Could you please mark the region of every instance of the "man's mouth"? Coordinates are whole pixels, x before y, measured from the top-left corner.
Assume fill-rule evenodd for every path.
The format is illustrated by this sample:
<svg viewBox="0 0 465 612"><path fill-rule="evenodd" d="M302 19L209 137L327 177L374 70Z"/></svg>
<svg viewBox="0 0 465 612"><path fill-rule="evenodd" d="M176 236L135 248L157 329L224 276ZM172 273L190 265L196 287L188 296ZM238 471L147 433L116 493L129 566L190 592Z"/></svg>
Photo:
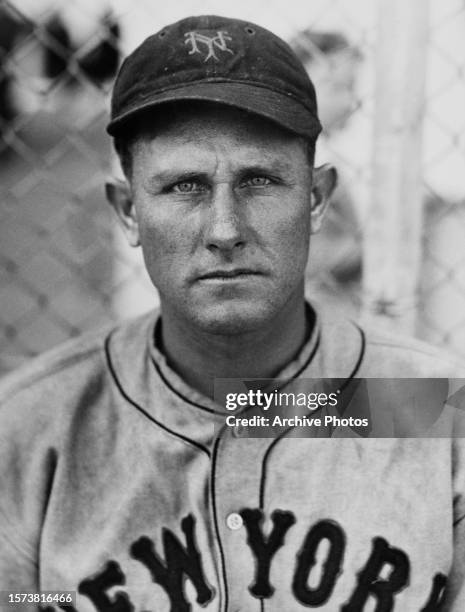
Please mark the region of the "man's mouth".
<svg viewBox="0 0 465 612"><path fill-rule="evenodd" d="M218 269L202 274L198 277L198 280L213 281L224 281L245 280L249 278L255 277L260 275L261 273L255 270L246 268L237 268L233 269Z"/></svg>

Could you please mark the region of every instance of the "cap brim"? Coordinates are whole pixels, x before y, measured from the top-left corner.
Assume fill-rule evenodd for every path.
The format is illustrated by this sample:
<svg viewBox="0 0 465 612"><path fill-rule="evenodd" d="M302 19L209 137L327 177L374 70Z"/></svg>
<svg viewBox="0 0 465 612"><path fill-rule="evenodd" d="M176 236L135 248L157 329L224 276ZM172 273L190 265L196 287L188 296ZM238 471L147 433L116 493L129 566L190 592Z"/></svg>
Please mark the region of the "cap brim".
<svg viewBox="0 0 465 612"><path fill-rule="evenodd" d="M260 86L247 83L221 81L210 82L203 81L183 85L176 88L158 92L139 101L119 115L116 115L107 127L107 132L114 137L138 114L149 109L165 103L187 100L200 100L228 105L256 114L272 121L284 128L296 134L310 139L316 138L321 130L320 122L310 110L294 98L288 95Z"/></svg>

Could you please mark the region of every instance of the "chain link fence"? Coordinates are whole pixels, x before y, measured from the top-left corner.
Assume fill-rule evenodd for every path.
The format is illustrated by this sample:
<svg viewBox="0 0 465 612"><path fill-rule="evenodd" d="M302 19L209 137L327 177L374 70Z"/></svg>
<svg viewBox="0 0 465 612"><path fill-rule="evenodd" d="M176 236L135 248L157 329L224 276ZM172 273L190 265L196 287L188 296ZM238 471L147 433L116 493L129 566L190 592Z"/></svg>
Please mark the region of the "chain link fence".
<svg viewBox="0 0 465 612"><path fill-rule="evenodd" d="M335 163L341 178L332 211L322 234L312 238L307 293L331 307L357 315L362 304L363 238L367 239L364 222L370 208L372 143L373 139L374 54L377 44L376 3L371 0L316 0L310 3L255 0L229 2L184 0L174 4L123 0L91 1L13 0L0 4L0 372L8 371L29 357L85 331L149 309L157 303L157 296L145 273L139 252L127 247L104 197L103 185L108 175L120 172L105 130L112 82L119 60L147 35L166 24L189 14L218 13L258 22L287 39L302 58L317 86L324 130L317 154L317 161ZM418 288L415 313L416 335L465 355L465 140L465 3L461 0L431 0L423 152L424 203L421 273L413 282Z"/></svg>

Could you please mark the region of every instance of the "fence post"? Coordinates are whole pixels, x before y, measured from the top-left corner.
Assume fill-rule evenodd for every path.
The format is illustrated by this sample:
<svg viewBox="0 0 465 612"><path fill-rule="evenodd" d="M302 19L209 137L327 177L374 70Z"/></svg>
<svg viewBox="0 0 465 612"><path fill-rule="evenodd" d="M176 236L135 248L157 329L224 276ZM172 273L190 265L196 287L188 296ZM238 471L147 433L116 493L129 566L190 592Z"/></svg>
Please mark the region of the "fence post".
<svg viewBox="0 0 465 612"><path fill-rule="evenodd" d="M371 325L413 334L416 314L416 300L421 250L422 224L422 184L421 177L422 123L425 100L425 81L429 12L429 0L378 0L377 46L375 63L376 71L371 199L366 221L364 245L364 272L362 318Z"/></svg>

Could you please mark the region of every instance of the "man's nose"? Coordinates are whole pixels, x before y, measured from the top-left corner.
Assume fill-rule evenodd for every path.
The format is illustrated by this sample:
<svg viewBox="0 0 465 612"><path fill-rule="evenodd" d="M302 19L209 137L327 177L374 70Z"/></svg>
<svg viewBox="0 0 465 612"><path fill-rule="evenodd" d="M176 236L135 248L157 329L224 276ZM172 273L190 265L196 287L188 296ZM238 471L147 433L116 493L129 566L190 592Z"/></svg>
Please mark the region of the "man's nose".
<svg viewBox="0 0 465 612"><path fill-rule="evenodd" d="M241 248L245 242L243 216L244 212L240 207L240 203L236 195L230 185L226 184L222 184L216 186L212 193L208 208L205 235L205 240L207 248L213 251L217 250L226 252Z"/></svg>

